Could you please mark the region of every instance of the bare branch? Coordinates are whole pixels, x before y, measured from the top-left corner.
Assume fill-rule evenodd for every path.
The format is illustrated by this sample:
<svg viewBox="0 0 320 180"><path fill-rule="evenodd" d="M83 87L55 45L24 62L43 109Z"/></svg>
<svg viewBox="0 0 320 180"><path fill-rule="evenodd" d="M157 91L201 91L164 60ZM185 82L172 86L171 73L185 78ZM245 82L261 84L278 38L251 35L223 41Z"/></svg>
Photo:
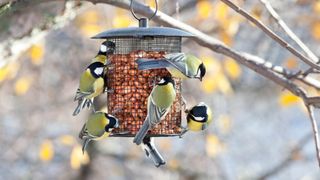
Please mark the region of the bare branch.
<svg viewBox="0 0 320 180"><path fill-rule="evenodd" d="M319 168L320 166L320 148L319 141L318 128L317 123L314 116L314 107L312 105L306 104L306 105L308 112L309 116L312 126L313 134L316 147L316 150L318 162Z"/></svg>
<svg viewBox="0 0 320 180"><path fill-rule="evenodd" d="M9 38L6 40L2 42L0 42L0 52L1 50L0 59L3 59L0 63L0 68L4 66L10 62L15 60L19 57L21 53L25 52L28 48L30 48L32 44L36 43L48 34L50 30L54 29L58 29L65 26L65 25L77 16L75 15L84 9L82 8L77 8L75 2L67 2L66 7L66 8L63 14L59 16L56 16L53 21L48 24L45 25L43 29L34 28L30 33L19 39Z"/></svg>
<svg viewBox="0 0 320 180"><path fill-rule="evenodd" d="M273 8L268 0L260 0L261 3L263 3L267 10L270 14L271 16L280 26L287 34L292 40L296 42L299 46L308 56L311 59L315 62L318 62L319 60L319 58L303 43L300 39L287 25L281 18L278 14Z"/></svg>
<svg viewBox="0 0 320 180"><path fill-rule="evenodd" d="M271 38L274 40L283 47L285 48L294 55L300 59L313 68L320 70L320 66L316 63L319 63L319 60L314 61L305 56L301 53L295 49L288 43L283 39L272 31L272 30L267 27L260 21L256 19L247 12L239 7L229 0L220 0L223 2L231 8L243 16L251 22L253 23L263 31Z"/></svg>

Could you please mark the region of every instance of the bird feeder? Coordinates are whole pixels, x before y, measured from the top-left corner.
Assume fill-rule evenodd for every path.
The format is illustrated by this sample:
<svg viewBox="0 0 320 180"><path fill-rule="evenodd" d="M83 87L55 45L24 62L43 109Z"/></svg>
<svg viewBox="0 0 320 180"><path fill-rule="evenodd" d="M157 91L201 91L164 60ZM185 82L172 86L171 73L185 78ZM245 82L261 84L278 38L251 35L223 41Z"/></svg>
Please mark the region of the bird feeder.
<svg viewBox="0 0 320 180"><path fill-rule="evenodd" d="M176 53L181 52L181 42L183 37L189 37L194 36L187 32L177 29L165 27L148 27L148 18L137 18L132 9L132 13L139 21L139 27L134 27L109 30L98 34L91 38L98 39L105 39L115 43L115 50L113 54L108 57L109 65L107 68L107 86L109 90L107 100L108 112L112 114L118 118L120 126L112 131L110 136L119 137L134 137L142 125L147 115L147 103L148 97L156 83L164 76L170 76L170 73L165 69L160 69L139 71L135 60L138 58L147 58L154 59L163 58L163 55L170 53ZM164 120L154 128L148 132L147 136L157 137L176 136L181 133L181 124L182 112L181 79L175 77L176 98L172 106L170 111L166 116Z"/></svg>

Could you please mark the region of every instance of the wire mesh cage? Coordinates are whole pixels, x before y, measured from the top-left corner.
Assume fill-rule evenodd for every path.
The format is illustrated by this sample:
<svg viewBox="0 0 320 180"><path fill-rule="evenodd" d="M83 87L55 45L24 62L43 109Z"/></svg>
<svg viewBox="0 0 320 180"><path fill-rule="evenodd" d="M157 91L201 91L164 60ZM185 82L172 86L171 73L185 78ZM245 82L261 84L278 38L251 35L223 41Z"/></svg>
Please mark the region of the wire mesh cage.
<svg viewBox="0 0 320 180"><path fill-rule="evenodd" d="M155 27L149 28L145 26L144 27L117 29L104 32L97 35L92 38L106 39L115 43L116 47L113 55L108 57L110 64L107 70L107 86L109 90L107 102L108 108L108 112L116 116L119 120L120 127L113 130L110 136L125 137L133 137L138 132L144 121L147 115L147 103L148 97L156 83L164 76L170 76L170 73L165 69L159 69L139 71L135 60L138 58L144 58L153 59L164 58L164 54L181 52L181 45L182 37L193 36L183 31L171 28ZM182 102L181 89L181 79L175 77L176 98L169 112L161 123L154 127L148 132L147 136L174 136L180 134L181 130Z"/></svg>

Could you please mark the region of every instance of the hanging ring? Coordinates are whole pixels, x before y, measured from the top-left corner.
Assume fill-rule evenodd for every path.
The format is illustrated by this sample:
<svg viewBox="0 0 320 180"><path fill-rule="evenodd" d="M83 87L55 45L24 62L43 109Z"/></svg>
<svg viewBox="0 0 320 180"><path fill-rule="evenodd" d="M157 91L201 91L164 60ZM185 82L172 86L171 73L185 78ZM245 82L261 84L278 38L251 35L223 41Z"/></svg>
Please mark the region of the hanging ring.
<svg viewBox="0 0 320 180"><path fill-rule="evenodd" d="M133 1L135 0L131 0L130 7L130 9L132 14L135 18L135 19L139 20L142 19L138 17L135 13L133 9ZM158 9L158 5L157 0L155 0L156 8L154 14L150 17L147 19L151 20L157 13Z"/></svg>

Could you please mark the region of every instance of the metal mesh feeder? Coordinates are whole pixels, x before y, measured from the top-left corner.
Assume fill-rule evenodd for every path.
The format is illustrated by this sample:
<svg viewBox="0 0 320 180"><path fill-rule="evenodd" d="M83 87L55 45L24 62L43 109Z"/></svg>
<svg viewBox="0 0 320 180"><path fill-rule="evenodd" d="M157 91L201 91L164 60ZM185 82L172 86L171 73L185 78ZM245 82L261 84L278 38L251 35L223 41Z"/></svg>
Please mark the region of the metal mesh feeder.
<svg viewBox="0 0 320 180"><path fill-rule="evenodd" d="M114 54L109 57L110 64L107 70L107 88L114 91L108 93L108 100L107 98L108 111L119 119L120 128L114 129L110 136L125 137L133 137L142 125L147 115L147 99L153 88L155 83L159 81L161 77L171 75L166 69L162 69L139 71L135 60L138 58L147 58L154 59L163 58L164 54L181 52L181 45L182 37L189 37L194 35L177 29L164 27L148 27L148 20L142 17L139 21L139 27L135 27L109 30L101 33L93 37L95 39L105 39L114 42L116 46ZM147 136L152 136L156 137L163 136L175 136L181 134L182 101L181 92L181 79L174 78L176 85L176 98L169 112L164 120L154 128L148 132Z"/></svg>

